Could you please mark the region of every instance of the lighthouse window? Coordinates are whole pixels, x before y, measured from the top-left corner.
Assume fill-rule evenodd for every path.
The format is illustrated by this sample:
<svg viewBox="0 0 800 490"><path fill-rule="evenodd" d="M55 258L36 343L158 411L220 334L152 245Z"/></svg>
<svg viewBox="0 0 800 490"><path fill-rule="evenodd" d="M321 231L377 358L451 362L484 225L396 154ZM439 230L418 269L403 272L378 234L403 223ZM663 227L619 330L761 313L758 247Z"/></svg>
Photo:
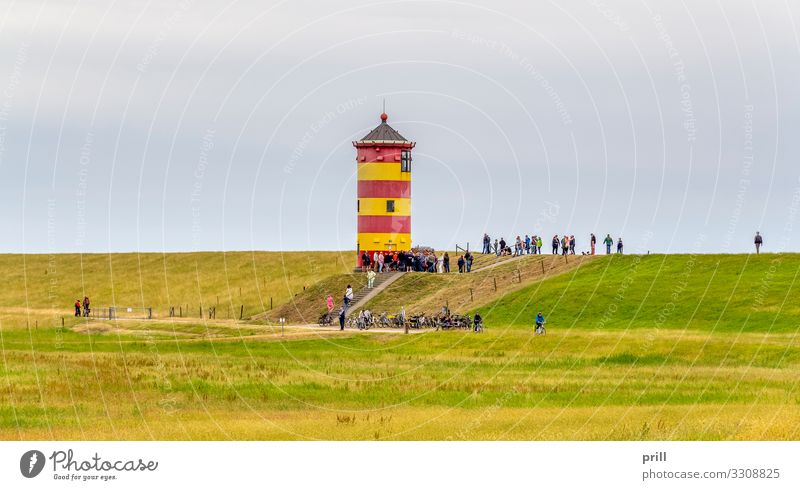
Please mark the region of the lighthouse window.
<svg viewBox="0 0 800 490"><path fill-rule="evenodd" d="M387 213L391 213L395 212L395 201L393 200L387 200L386 203L386 211Z"/></svg>
<svg viewBox="0 0 800 490"><path fill-rule="evenodd" d="M412 171L410 170L411 160L410 151L406 150L401 150L401 172L408 172Z"/></svg>
<svg viewBox="0 0 800 490"><path fill-rule="evenodd" d="M360 200L357 200L357 212L360 212Z"/></svg>

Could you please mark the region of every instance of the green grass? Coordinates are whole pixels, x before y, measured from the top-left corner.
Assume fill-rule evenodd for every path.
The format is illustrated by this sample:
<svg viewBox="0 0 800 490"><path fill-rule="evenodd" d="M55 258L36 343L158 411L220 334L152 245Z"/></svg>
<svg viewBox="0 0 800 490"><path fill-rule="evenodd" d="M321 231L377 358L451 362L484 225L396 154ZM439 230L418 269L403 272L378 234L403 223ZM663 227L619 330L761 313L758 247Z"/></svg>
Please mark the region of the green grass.
<svg viewBox="0 0 800 490"><path fill-rule="evenodd" d="M483 306L485 315L492 324L530 325L537 311L543 310L551 327L570 329L575 328L601 329L656 328L679 329L687 328L723 332L796 332L800 326L800 254L764 255L671 255L615 256L589 262L579 268L550 280L534 284Z"/></svg>
<svg viewBox="0 0 800 490"><path fill-rule="evenodd" d="M246 317L269 310L271 299L273 307L278 307L321 279L353 270L353 254L348 252L199 252L195 253L160 253L19 255L0 255L0 269L3 273L4 286L0 291L0 318L12 323L60 320L61 316L71 316L73 302L88 294L95 309L112 305L128 307L152 307L156 316L168 316L169 307L182 308L184 316L199 317L201 307L217 306L217 318L238 318L243 305Z"/></svg>
<svg viewBox="0 0 800 490"><path fill-rule="evenodd" d="M67 322L65 327L39 312L13 319L13 304L1 303L6 312L0 320L0 439L572 439L591 440L690 439L767 439L796 440L800 434L800 353L795 276L800 266L800 255L599 257L558 275L537 278L531 275L483 305L468 305L485 313L488 329L484 334L432 331L414 334L287 328L284 336L273 326L237 322L173 321ZM540 307L548 316L548 336L533 337L529 325L530 314ZM313 287L334 287L343 275L329 275ZM441 278L455 288L476 278ZM424 281L438 281L437 276L425 275Z"/></svg>

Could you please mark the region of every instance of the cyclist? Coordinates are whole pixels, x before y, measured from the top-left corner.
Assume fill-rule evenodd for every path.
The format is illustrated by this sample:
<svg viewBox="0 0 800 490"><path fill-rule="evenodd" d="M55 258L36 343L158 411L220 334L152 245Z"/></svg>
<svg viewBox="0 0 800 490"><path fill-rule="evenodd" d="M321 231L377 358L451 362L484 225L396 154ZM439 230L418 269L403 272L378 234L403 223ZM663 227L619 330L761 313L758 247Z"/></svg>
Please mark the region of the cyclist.
<svg viewBox="0 0 800 490"><path fill-rule="evenodd" d="M545 319L541 311L539 311L535 319L536 327L535 326L535 331L536 333L540 333L543 328L544 322L545 324Z"/></svg>
<svg viewBox="0 0 800 490"><path fill-rule="evenodd" d="M474 316L474 331L477 332L482 332L483 330L483 322L482 318L478 312L476 312Z"/></svg>

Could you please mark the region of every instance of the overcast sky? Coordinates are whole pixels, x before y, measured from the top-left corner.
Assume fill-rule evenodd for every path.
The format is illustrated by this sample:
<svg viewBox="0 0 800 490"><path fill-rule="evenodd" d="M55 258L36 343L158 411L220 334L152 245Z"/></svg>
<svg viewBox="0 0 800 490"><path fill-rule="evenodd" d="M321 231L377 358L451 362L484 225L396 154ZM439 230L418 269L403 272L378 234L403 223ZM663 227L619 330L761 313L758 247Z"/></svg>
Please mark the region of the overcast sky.
<svg viewBox="0 0 800 490"><path fill-rule="evenodd" d="M484 231L508 239L518 234L576 234L579 249L585 249L589 232L625 238L627 252L735 252L751 250L754 231L764 233L767 251L800 250L800 78L799 3L786 0L746 1L375 1L370 0L280 1L30 1L0 2L0 203L4 209L0 251L13 252L354 249L356 210L355 152L352 143L378 124L384 98L392 127L416 142L413 173L413 241L439 248L478 243Z"/></svg>

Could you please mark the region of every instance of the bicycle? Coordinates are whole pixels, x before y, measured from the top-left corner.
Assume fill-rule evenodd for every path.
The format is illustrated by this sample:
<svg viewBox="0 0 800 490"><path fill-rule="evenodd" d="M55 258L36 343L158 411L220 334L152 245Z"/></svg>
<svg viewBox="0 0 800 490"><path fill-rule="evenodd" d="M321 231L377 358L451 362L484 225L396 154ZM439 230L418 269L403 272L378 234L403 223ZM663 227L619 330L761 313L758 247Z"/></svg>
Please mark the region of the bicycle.
<svg viewBox="0 0 800 490"><path fill-rule="evenodd" d="M544 327L544 323L537 323L535 328L534 331L534 335L537 336L542 336L546 335L546 328Z"/></svg>

